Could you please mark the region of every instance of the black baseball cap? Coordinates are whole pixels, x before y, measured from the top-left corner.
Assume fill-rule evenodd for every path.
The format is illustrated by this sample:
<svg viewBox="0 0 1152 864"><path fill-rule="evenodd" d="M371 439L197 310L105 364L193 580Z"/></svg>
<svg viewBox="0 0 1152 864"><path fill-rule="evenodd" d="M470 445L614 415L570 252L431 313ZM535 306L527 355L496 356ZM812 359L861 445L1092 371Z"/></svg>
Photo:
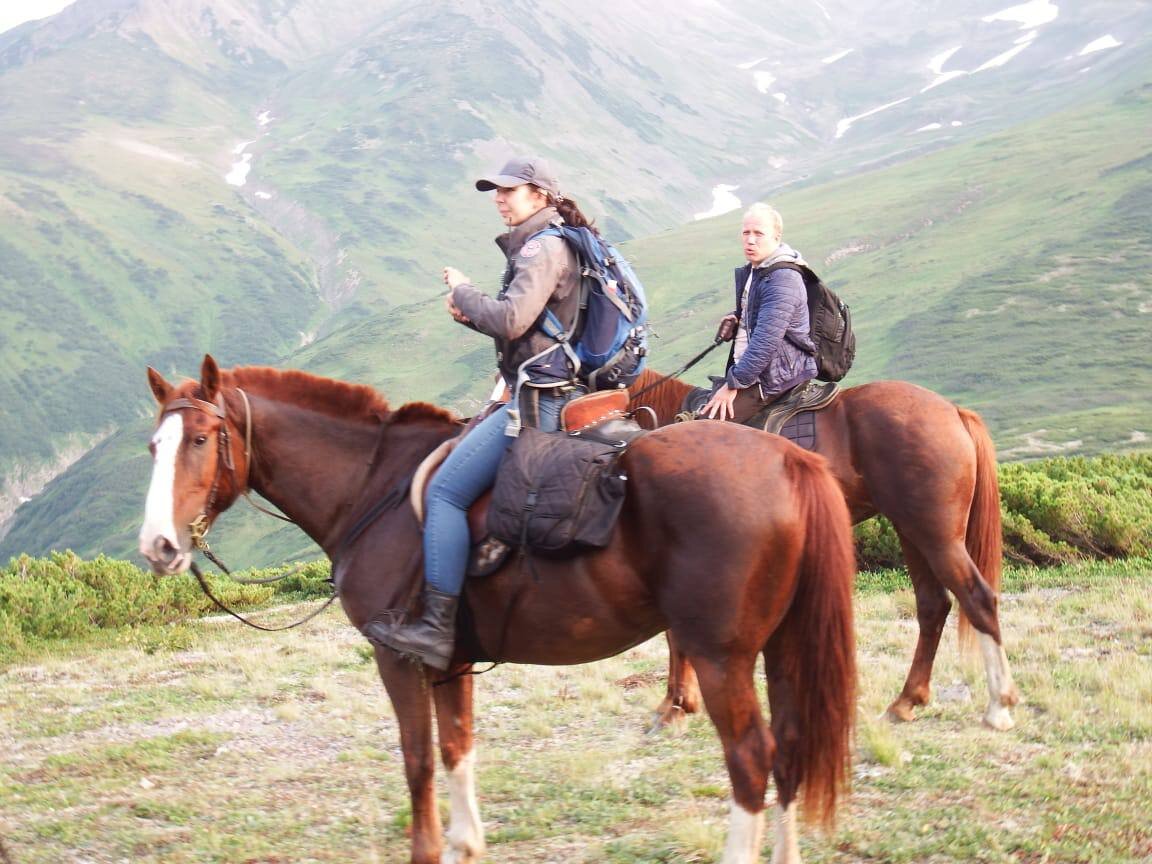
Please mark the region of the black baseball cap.
<svg viewBox="0 0 1152 864"><path fill-rule="evenodd" d="M475 182L476 189L480 191L488 191L498 188L510 188L530 183L554 195L559 195L559 186L556 178L547 162L538 157L513 157L497 172L488 174Z"/></svg>

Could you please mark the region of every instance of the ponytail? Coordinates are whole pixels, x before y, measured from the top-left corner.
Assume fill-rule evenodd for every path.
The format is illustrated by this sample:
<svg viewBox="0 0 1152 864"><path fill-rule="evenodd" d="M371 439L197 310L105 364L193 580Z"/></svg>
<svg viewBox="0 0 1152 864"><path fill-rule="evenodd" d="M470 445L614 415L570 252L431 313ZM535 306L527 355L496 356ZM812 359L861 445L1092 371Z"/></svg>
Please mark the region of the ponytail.
<svg viewBox="0 0 1152 864"><path fill-rule="evenodd" d="M554 206L566 224L576 228L585 227L591 230L596 236L600 236L599 230L595 227L594 222L586 217L574 200L551 192L546 192L549 205Z"/></svg>

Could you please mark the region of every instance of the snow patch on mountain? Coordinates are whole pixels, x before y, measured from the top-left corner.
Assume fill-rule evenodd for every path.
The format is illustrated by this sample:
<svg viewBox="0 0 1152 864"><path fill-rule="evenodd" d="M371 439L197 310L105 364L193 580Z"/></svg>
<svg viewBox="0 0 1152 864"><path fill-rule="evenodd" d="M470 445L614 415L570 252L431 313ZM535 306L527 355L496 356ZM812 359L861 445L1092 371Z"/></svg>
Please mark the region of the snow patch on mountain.
<svg viewBox="0 0 1152 864"><path fill-rule="evenodd" d="M883 111L907 101L912 97L905 97L877 107L858 115L851 117L842 119L838 122L835 137L837 139L841 138L844 134L856 121Z"/></svg>
<svg viewBox="0 0 1152 864"><path fill-rule="evenodd" d="M242 187L246 184L248 175L252 167L251 163L252 157L252 153L244 153L241 157L240 161L233 163L229 172L224 178L227 184L238 187Z"/></svg>
<svg viewBox="0 0 1152 864"><path fill-rule="evenodd" d="M715 217L739 208L741 204L740 199L732 193L740 187L726 184L720 184L712 188L713 203L711 208L707 211L695 214L693 218L698 221L704 219Z"/></svg>
<svg viewBox="0 0 1152 864"><path fill-rule="evenodd" d="M1110 35L1107 35L1095 40L1084 47L1077 56L1082 56L1102 50L1118 47L1123 44Z"/></svg>
<svg viewBox="0 0 1152 864"><path fill-rule="evenodd" d="M1059 13L1059 7L1050 0L1031 0L1028 2L1010 7L982 18L982 22L1007 21L1013 21L1021 24L1021 29L1030 29L1055 20Z"/></svg>
<svg viewBox="0 0 1152 864"><path fill-rule="evenodd" d="M973 74L1004 65L1032 44L1030 41L1015 46L991 59L980 66L973 70Z"/></svg>

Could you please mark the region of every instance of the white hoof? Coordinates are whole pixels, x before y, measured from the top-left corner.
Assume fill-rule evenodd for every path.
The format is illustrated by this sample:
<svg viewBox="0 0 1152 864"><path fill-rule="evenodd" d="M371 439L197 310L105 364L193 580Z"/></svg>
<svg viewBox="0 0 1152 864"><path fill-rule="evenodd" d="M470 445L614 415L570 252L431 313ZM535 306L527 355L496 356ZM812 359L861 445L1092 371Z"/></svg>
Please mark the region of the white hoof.
<svg viewBox="0 0 1152 864"><path fill-rule="evenodd" d="M983 721L987 726L998 731L1007 731L1011 729L1015 726L1015 722L1008 708L998 703L990 704L984 716Z"/></svg>

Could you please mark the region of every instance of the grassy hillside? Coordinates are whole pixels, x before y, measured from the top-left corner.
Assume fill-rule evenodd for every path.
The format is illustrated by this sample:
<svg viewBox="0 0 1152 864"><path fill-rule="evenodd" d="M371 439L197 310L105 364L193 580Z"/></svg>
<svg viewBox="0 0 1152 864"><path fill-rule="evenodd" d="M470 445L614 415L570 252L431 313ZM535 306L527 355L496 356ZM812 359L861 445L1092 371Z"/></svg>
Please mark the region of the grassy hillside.
<svg viewBox="0 0 1152 864"><path fill-rule="evenodd" d="M1152 425L1152 405L1130 394L1152 392L1152 359L1147 334L1152 303L1152 237L1142 216L1152 203L1152 143L1143 133L1152 103L1152 87L1138 81L1104 101L896 166L772 197L785 215L787 235L852 306L861 348L848 384L897 377L928 386L986 416L1004 459L1054 452L1092 453L1145 447ZM294 355L291 364L379 386L394 402L428 398L470 414L487 392L493 363L490 344L480 335L450 325L434 287L429 297L390 307L386 313L354 317ZM141 377L120 382L142 419L73 468L70 476L24 507L12 533L0 545L0 556L69 547L83 554L129 555L145 488L148 396ZM655 330L652 365L668 371L707 345L718 317L732 307L731 266L738 262L738 213L633 242L626 246L649 290ZM307 552L307 539L245 509L226 515L217 544L241 564L273 563ZM487 288L495 290L499 255L494 249L468 267ZM84 506L85 490L101 490L101 508ZM226 352L219 357L228 366L244 359ZM701 381L715 366L692 373Z"/></svg>
<svg viewBox="0 0 1152 864"><path fill-rule="evenodd" d="M116 466L139 457L152 407L140 380L146 362L173 374L192 372L206 350L226 365L267 361L375 384L396 401L425 397L470 412L486 391L492 351L484 339L448 326L440 304L439 268L452 263L495 291L500 264L489 240L498 228L487 198L469 191L474 172L518 149L546 152L561 166L564 185L615 239L645 234L705 209L713 184L736 183L745 202L778 188L791 239L843 289L860 323L861 357L856 379L906 376L987 412L1008 457L1060 446L1082 453L1139 443L1147 425L1115 370L1148 380L1136 322L1146 315L1148 168L1139 114L1146 111L1147 3L1111 0L1067 8L1029 37L1018 21L982 21L991 9L827 3L789 11L787 29L774 26L775 3L753 12L730 1L669 15L655 0L612 6L612 16L520 5L322 2L236 3L226 0L80 0L65 16L0 35L0 402L0 532L21 498L28 497L0 551L120 547L141 495ZM650 287L659 332L653 362L664 369L701 348L727 299L735 215L647 237L629 247ZM959 44L952 68L971 69L1020 39L1029 45L1012 63L928 89L930 59ZM1121 46L1079 60L1077 48L1106 26ZM65 484L40 494L44 479L100 441ZM261 554L301 543L249 530ZM242 188L224 183L229 167L249 156L251 170ZM899 98L899 106L858 120L839 138L838 122ZM85 511L120 507L112 521Z"/></svg>
<svg viewBox="0 0 1152 864"><path fill-rule="evenodd" d="M907 164L771 197L785 216L785 237L804 252L852 307L859 342L857 364L846 383L883 378L910 379L980 411L991 424L1003 455L1028 455L1026 434L1081 453L1143 444L1152 426L1152 404L1131 394L1152 392L1152 352L1147 334L1152 317L1152 238L1145 215L1152 210L1152 142L1144 132L1152 105L1152 85L1139 78L1116 97L921 158ZM718 315L734 306L729 266L739 263L738 214L634 243L628 248L650 288L660 332L656 368L671 368L706 344Z"/></svg>
<svg viewBox="0 0 1152 864"><path fill-rule="evenodd" d="M0 677L0 740L7 756L0 765L0 835L19 864L51 864L79 858L151 864L272 861L407 862L410 814L396 722L363 639L335 608L298 631L259 634L225 618L127 630L96 643L83 640L8 666ZM915 723L893 726L879 716L900 687L915 639L912 591L864 585L855 601L861 681L852 785L832 833L802 829L803 859L813 864L1044 861L1054 864L1137 864L1152 851L1146 804L1152 794L1152 674L1148 662L1150 561L1007 572L1001 613L1006 649L1024 701L1015 711L1017 729L996 734L978 725L985 692L981 670L960 660L950 631L935 666L934 697ZM492 862L668 864L719 860L728 818L728 782L712 724L697 718L679 735L644 736L663 691L666 656L662 640L654 640L608 661L573 668L500 667L476 680L477 792ZM278 624L294 621L310 604L269 613ZM439 796L446 803L443 773L437 765Z"/></svg>

